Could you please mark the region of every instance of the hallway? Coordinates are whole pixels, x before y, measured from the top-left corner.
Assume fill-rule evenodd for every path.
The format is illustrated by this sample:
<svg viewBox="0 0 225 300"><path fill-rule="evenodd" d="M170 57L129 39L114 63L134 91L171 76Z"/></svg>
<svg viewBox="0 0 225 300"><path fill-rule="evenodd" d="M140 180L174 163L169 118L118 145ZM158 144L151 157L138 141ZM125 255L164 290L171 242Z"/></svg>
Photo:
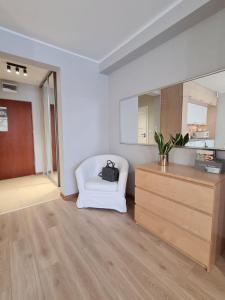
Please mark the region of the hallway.
<svg viewBox="0 0 225 300"><path fill-rule="evenodd" d="M5 180L0 180L0 214L12 211L42 203L57 199L60 197L60 192L56 185L47 177L43 175L31 175L33 176L28 176L11 179Z"/></svg>

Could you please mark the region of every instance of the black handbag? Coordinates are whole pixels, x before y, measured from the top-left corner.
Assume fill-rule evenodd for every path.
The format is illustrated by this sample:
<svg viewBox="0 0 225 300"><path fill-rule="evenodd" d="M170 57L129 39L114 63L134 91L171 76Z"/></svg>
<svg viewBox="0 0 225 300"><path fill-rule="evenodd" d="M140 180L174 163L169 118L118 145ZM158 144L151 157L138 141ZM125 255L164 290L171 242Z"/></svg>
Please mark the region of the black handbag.
<svg viewBox="0 0 225 300"><path fill-rule="evenodd" d="M115 167L115 163L110 160L107 160L107 164L106 166L102 168L102 173L101 171L98 175L104 180L112 182L118 181L119 177L119 169Z"/></svg>

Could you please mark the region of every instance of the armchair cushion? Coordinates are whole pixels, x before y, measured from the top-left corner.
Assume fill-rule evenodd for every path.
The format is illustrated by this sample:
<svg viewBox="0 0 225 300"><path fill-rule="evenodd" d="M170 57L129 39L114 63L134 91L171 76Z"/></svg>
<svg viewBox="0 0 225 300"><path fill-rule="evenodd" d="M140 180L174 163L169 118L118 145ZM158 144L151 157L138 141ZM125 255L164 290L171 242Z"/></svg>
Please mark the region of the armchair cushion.
<svg viewBox="0 0 225 300"><path fill-rule="evenodd" d="M114 192L118 190L118 182L110 182L106 181L101 178L97 176L92 178L87 181L86 181L85 185L85 189L91 191L97 191Z"/></svg>

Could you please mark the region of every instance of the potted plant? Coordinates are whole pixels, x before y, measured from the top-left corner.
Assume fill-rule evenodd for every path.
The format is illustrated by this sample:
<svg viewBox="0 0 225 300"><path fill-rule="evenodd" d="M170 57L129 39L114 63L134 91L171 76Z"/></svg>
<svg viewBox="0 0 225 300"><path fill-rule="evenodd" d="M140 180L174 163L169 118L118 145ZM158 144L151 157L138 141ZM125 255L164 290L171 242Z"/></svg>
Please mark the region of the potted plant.
<svg viewBox="0 0 225 300"><path fill-rule="evenodd" d="M169 161L169 153L174 146L184 146L189 140L189 136L188 132L184 137L181 133L177 133L174 138L174 136L170 135L170 139L166 142L164 140L162 133L155 132L154 138L156 143L157 143L159 151L159 154L160 158L159 163L161 166L165 166L168 165Z"/></svg>
<svg viewBox="0 0 225 300"><path fill-rule="evenodd" d="M175 147L176 146L181 146L181 147L186 145L189 141L189 133L185 134L184 137L181 133L177 133L174 138L172 135L170 136L172 141Z"/></svg>

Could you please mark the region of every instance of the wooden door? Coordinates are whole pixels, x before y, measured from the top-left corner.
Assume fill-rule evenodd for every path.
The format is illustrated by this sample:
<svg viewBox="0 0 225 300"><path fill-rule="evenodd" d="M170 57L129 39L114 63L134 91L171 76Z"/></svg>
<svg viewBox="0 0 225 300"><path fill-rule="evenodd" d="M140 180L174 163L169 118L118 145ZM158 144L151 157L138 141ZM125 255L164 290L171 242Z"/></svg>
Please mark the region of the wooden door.
<svg viewBox="0 0 225 300"><path fill-rule="evenodd" d="M182 122L183 100L183 84L177 84L172 86L165 88L161 90L161 107L160 126L160 130L166 140L168 140L169 139L171 134L174 135L177 133L181 133L182 129Z"/></svg>
<svg viewBox="0 0 225 300"><path fill-rule="evenodd" d="M0 131L0 180L35 174L34 159L33 127L32 124L32 107L30 102L19 101L9 100L4 100L0 99L0 107L3 107L7 108L8 126L8 131Z"/></svg>
<svg viewBox="0 0 225 300"><path fill-rule="evenodd" d="M53 171L57 171L57 159L56 142L56 138L55 121L55 108L54 104L50 104L50 109L51 125L51 135L52 151L52 157Z"/></svg>

